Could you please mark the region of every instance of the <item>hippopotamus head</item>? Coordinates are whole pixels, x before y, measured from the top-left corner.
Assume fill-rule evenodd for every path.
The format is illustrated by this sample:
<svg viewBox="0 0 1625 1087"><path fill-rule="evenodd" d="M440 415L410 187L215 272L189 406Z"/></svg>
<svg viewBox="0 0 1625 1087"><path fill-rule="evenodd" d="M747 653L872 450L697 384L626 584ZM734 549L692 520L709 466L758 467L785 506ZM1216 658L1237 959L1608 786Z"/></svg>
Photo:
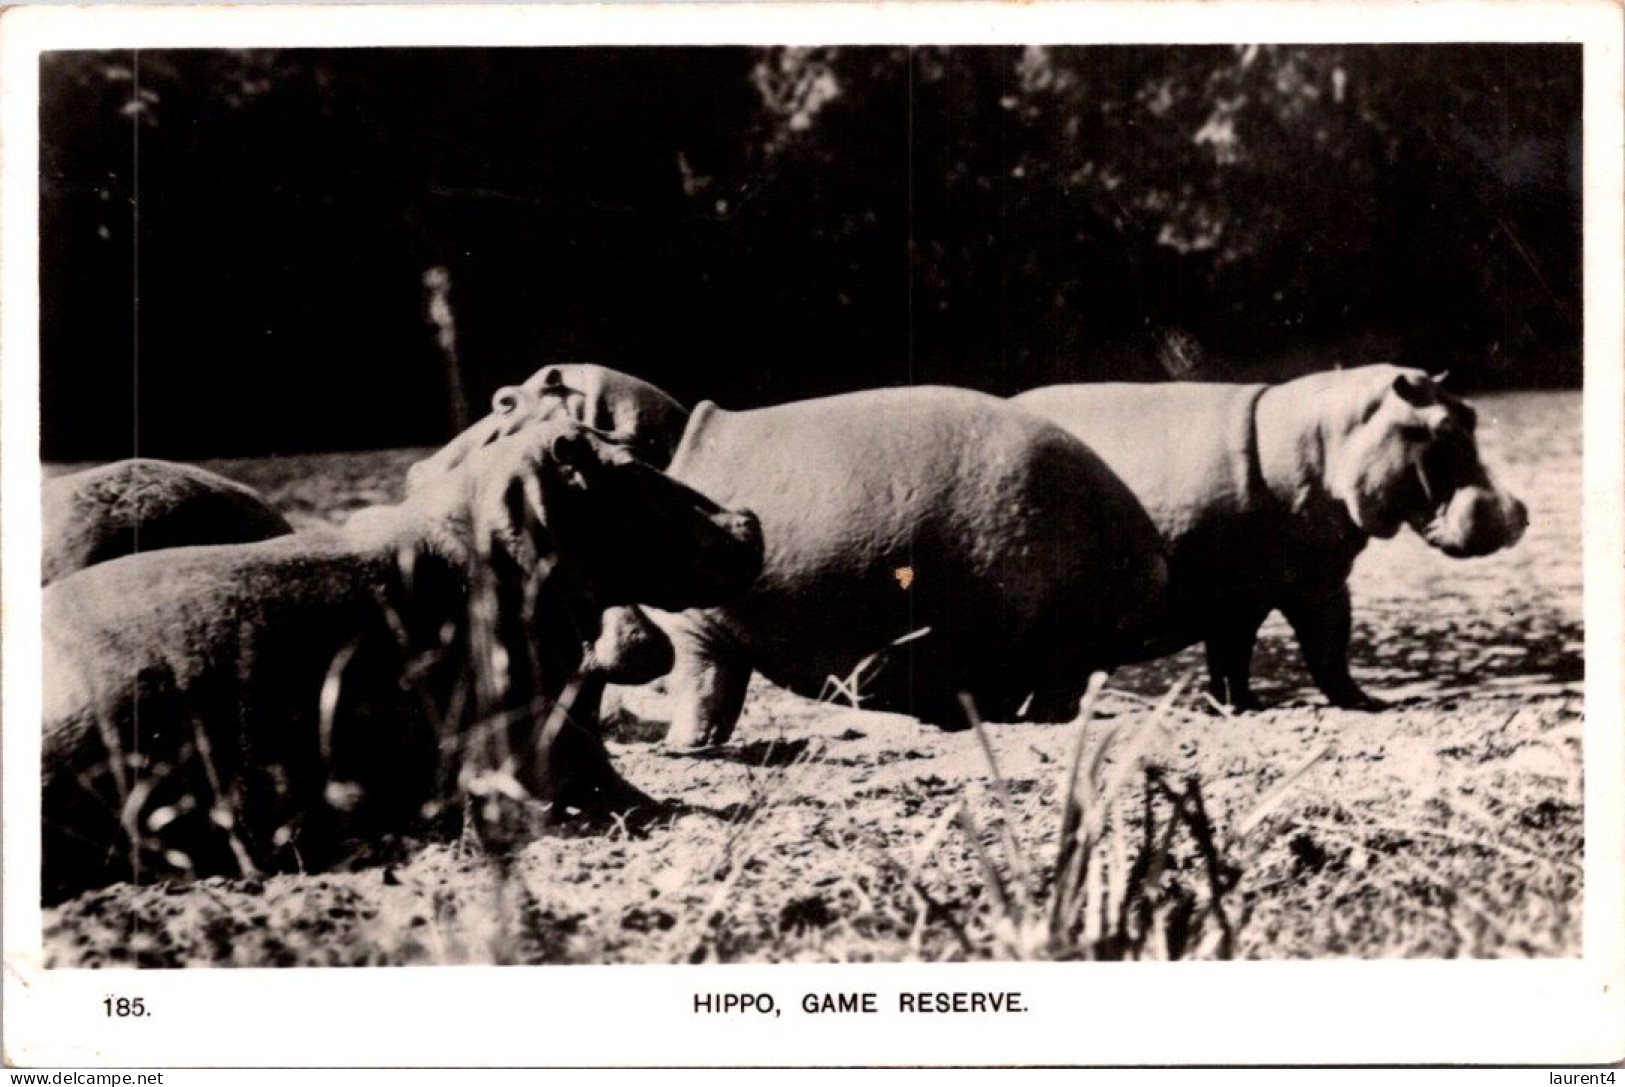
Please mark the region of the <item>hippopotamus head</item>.
<svg viewBox="0 0 1625 1087"><path fill-rule="evenodd" d="M609 435L632 450L642 461L659 468L667 467L687 426L688 413L679 403L657 387L631 375L593 364L578 363L546 366L519 385L503 386L492 397L492 411L432 456L408 468L406 489L410 493L461 465L471 453L532 424L558 416L576 420Z"/></svg>
<svg viewBox="0 0 1625 1087"><path fill-rule="evenodd" d="M468 517L477 549L496 566L528 578L561 570L590 594L596 606L641 603L669 611L716 605L746 590L760 571L764 552L759 525L751 512L725 510L698 492L644 463L607 435L568 419L545 419L479 452L468 467L474 472Z"/></svg>
<svg viewBox="0 0 1625 1087"><path fill-rule="evenodd" d="M1355 524L1374 537L1389 538L1407 523L1432 546L1455 558L1485 555L1517 543L1528 524L1525 504L1498 486L1480 460L1475 437L1477 417L1473 408L1422 371L1383 366L1370 368L1371 382L1358 397L1346 431L1328 455L1328 480L1332 493L1343 502Z"/></svg>

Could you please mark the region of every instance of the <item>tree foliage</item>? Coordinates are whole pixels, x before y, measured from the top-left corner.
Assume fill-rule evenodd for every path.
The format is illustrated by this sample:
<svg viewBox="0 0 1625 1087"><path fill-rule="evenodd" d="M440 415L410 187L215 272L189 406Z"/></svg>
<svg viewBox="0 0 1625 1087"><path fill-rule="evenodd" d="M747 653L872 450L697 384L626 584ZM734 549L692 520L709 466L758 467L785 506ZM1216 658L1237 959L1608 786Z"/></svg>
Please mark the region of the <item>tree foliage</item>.
<svg viewBox="0 0 1625 1087"><path fill-rule="evenodd" d="M474 403L546 362L590 358L644 375L684 398L744 406L870 385L941 381L1007 393L1048 381L1273 375L1382 357L1453 371L1471 384L1575 383L1580 375L1580 66L1577 46L1443 46L280 50L49 54L41 65L42 389L47 456L191 455L439 441L451 425L438 327L426 323L425 272L453 311L465 392Z"/></svg>

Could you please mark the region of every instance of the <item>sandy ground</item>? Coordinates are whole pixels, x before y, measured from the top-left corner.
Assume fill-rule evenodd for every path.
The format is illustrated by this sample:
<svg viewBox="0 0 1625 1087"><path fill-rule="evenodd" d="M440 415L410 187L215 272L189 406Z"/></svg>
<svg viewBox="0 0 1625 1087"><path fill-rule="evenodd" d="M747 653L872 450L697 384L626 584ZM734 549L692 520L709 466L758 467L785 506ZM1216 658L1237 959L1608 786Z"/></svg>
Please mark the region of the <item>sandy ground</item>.
<svg viewBox="0 0 1625 1087"><path fill-rule="evenodd" d="M1355 676L1395 705L1376 715L1329 710L1309 687L1283 622L1267 624L1255 668L1256 690L1277 708L1243 717L1222 716L1188 694L1173 713L1156 719L1148 703L1201 661L1197 650L1114 676L1096 721L1068 726L993 724L985 732L1000 781L974 732L943 733L903 717L808 701L757 683L733 742L705 751L671 751L657 743L666 709L659 688L624 693L611 751L626 776L663 804L635 826L567 821L506 857L465 853L449 842L394 842L390 862L350 871L96 890L45 912L45 948L52 965L311 965L482 962L848 961L1089 954L1086 945L1038 925L1052 885L1067 768L1078 741L1118 733L1106 767L1122 764L1135 735L1170 782L1196 778L1232 883L1218 900L1240 958L1578 955L1581 937L1583 642L1580 570L1579 395L1523 394L1481 400L1485 457L1532 508L1532 530L1518 549L1487 559L1453 563L1412 537L1373 546L1356 570ZM392 499L414 450L218 463L209 466L262 488L297 526L343 519L358 506ZM1147 878L1175 898L1204 883L1198 845L1176 834L1166 865ZM1130 775L1111 807L1133 850L1145 807L1141 779Z"/></svg>

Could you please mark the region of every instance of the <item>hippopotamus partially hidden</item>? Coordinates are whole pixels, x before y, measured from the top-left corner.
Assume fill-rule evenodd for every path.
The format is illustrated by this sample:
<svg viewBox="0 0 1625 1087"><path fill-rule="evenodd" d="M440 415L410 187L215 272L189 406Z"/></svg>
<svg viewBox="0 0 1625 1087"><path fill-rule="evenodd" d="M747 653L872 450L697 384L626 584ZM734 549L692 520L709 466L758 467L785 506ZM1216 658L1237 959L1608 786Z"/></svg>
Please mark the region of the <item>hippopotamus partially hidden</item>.
<svg viewBox="0 0 1625 1087"><path fill-rule="evenodd" d="M660 388L635 376L595 364L571 363L545 366L518 385L501 387L492 397L492 411L432 456L409 467L405 484L409 494L456 469L469 455L491 442L555 418L570 418L602 431L652 467L665 469L676 451L689 418L688 410ZM663 634L634 607L607 609L602 634L585 659L573 717L584 723L596 721L606 683L636 685L652 681L670 671L674 652ZM374 513L362 510L362 522Z"/></svg>
<svg viewBox="0 0 1625 1087"><path fill-rule="evenodd" d="M48 898L130 875L136 864L161 872L177 848L196 871L238 871L290 862L316 866L335 822L361 837L398 828L444 791L445 751L465 752L462 769L481 769L480 750L511 761L513 777L533 795L575 804L597 797L643 799L612 774L596 737L582 735L550 709L574 672L606 606L642 602L670 609L721 603L747 586L761 565L761 534L751 514L727 511L572 421L552 420L478 450L434 484L353 529L313 531L244 545L187 547L131 555L86 568L44 589L44 884ZM552 744L537 739L541 722L563 730Z"/></svg>
<svg viewBox="0 0 1625 1087"><path fill-rule="evenodd" d="M1434 547L1454 557L1483 555L1516 543L1528 523L1525 505L1496 486L1477 454L1474 410L1422 371L1377 365L1315 374L1276 386L1181 383L1152 385L1078 384L1037 389L1014 398L1014 403L1060 423L1091 446L1137 495L1167 540L1171 564L1170 606L1158 653L1205 641L1213 696L1239 709L1257 706L1247 680L1257 631L1271 611L1280 609L1296 632L1313 680L1335 706L1376 708L1349 674L1351 611L1347 582L1353 563L1370 538L1389 538L1407 524Z"/></svg>
<svg viewBox="0 0 1625 1087"><path fill-rule="evenodd" d="M1026 704L1031 720L1070 719L1091 671L1112 666L1160 615L1168 572L1155 528L1128 490L1086 447L1056 426L984 394L959 389L916 387L861 392L734 413L705 402L696 408L669 470L674 477L726 504L746 504L760 516L767 551L762 575L747 594L717 608L654 617L674 642L676 663L669 682L675 704L668 743L722 743L732 734L753 669L777 684L816 698L840 687L868 708L900 710L945 727L964 727L959 692L969 693L989 718L1011 720Z"/></svg>
<svg viewBox="0 0 1625 1087"><path fill-rule="evenodd" d="M292 526L252 489L197 466L137 457L50 479L42 487L42 585L86 567L141 550L146 551L196 544L222 544L255 542L292 533Z"/></svg>
<svg viewBox="0 0 1625 1087"><path fill-rule="evenodd" d="M406 483L408 492L453 469L478 448L539 421L557 416L572 418L605 433L625 445L644 462L660 469L668 465L688 421L688 411L658 387L633 376L592 363L555 364L542 368L520 385L502 387L492 397L492 411L432 456L409 467Z"/></svg>

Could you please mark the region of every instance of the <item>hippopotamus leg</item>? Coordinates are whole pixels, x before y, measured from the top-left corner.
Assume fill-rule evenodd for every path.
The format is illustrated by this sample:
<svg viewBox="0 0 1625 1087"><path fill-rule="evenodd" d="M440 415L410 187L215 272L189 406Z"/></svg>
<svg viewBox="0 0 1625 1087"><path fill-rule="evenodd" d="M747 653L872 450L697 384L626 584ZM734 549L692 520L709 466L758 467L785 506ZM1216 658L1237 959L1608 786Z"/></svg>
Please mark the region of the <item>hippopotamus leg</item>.
<svg viewBox="0 0 1625 1087"><path fill-rule="evenodd" d="M1258 631L1272 609L1254 604L1238 602L1226 607L1222 605L1208 621L1206 636L1206 655L1210 679L1209 692L1215 700L1239 712L1259 709L1261 705L1249 688L1250 666Z"/></svg>
<svg viewBox="0 0 1625 1087"><path fill-rule="evenodd" d="M679 620L669 629L675 651L675 663L671 672L670 687L673 699L671 722L666 741L668 745L694 747L725 743L730 738L742 712L746 693L753 670L736 648L724 645L710 632Z"/></svg>
<svg viewBox="0 0 1625 1087"><path fill-rule="evenodd" d="M594 721L589 724L573 721L561 730L549 755L550 773L562 784L555 800L557 805L593 813L625 813L639 808L649 810L658 808L658 803L624 778L613 765Z"/></svg>
<svg viewBox="0 0 1625 1087"><path fill-rule="evenodd" d="M1349 669L1349 647L1352 623L1350 595L1346 583L1339 583L1319 592L1300 591L1283 602L1281 610L1297 635L1307 666L1316 685L1336 707L1368 711L1383 708L1382 702L1364 693L1352 678Z"/></svg>

